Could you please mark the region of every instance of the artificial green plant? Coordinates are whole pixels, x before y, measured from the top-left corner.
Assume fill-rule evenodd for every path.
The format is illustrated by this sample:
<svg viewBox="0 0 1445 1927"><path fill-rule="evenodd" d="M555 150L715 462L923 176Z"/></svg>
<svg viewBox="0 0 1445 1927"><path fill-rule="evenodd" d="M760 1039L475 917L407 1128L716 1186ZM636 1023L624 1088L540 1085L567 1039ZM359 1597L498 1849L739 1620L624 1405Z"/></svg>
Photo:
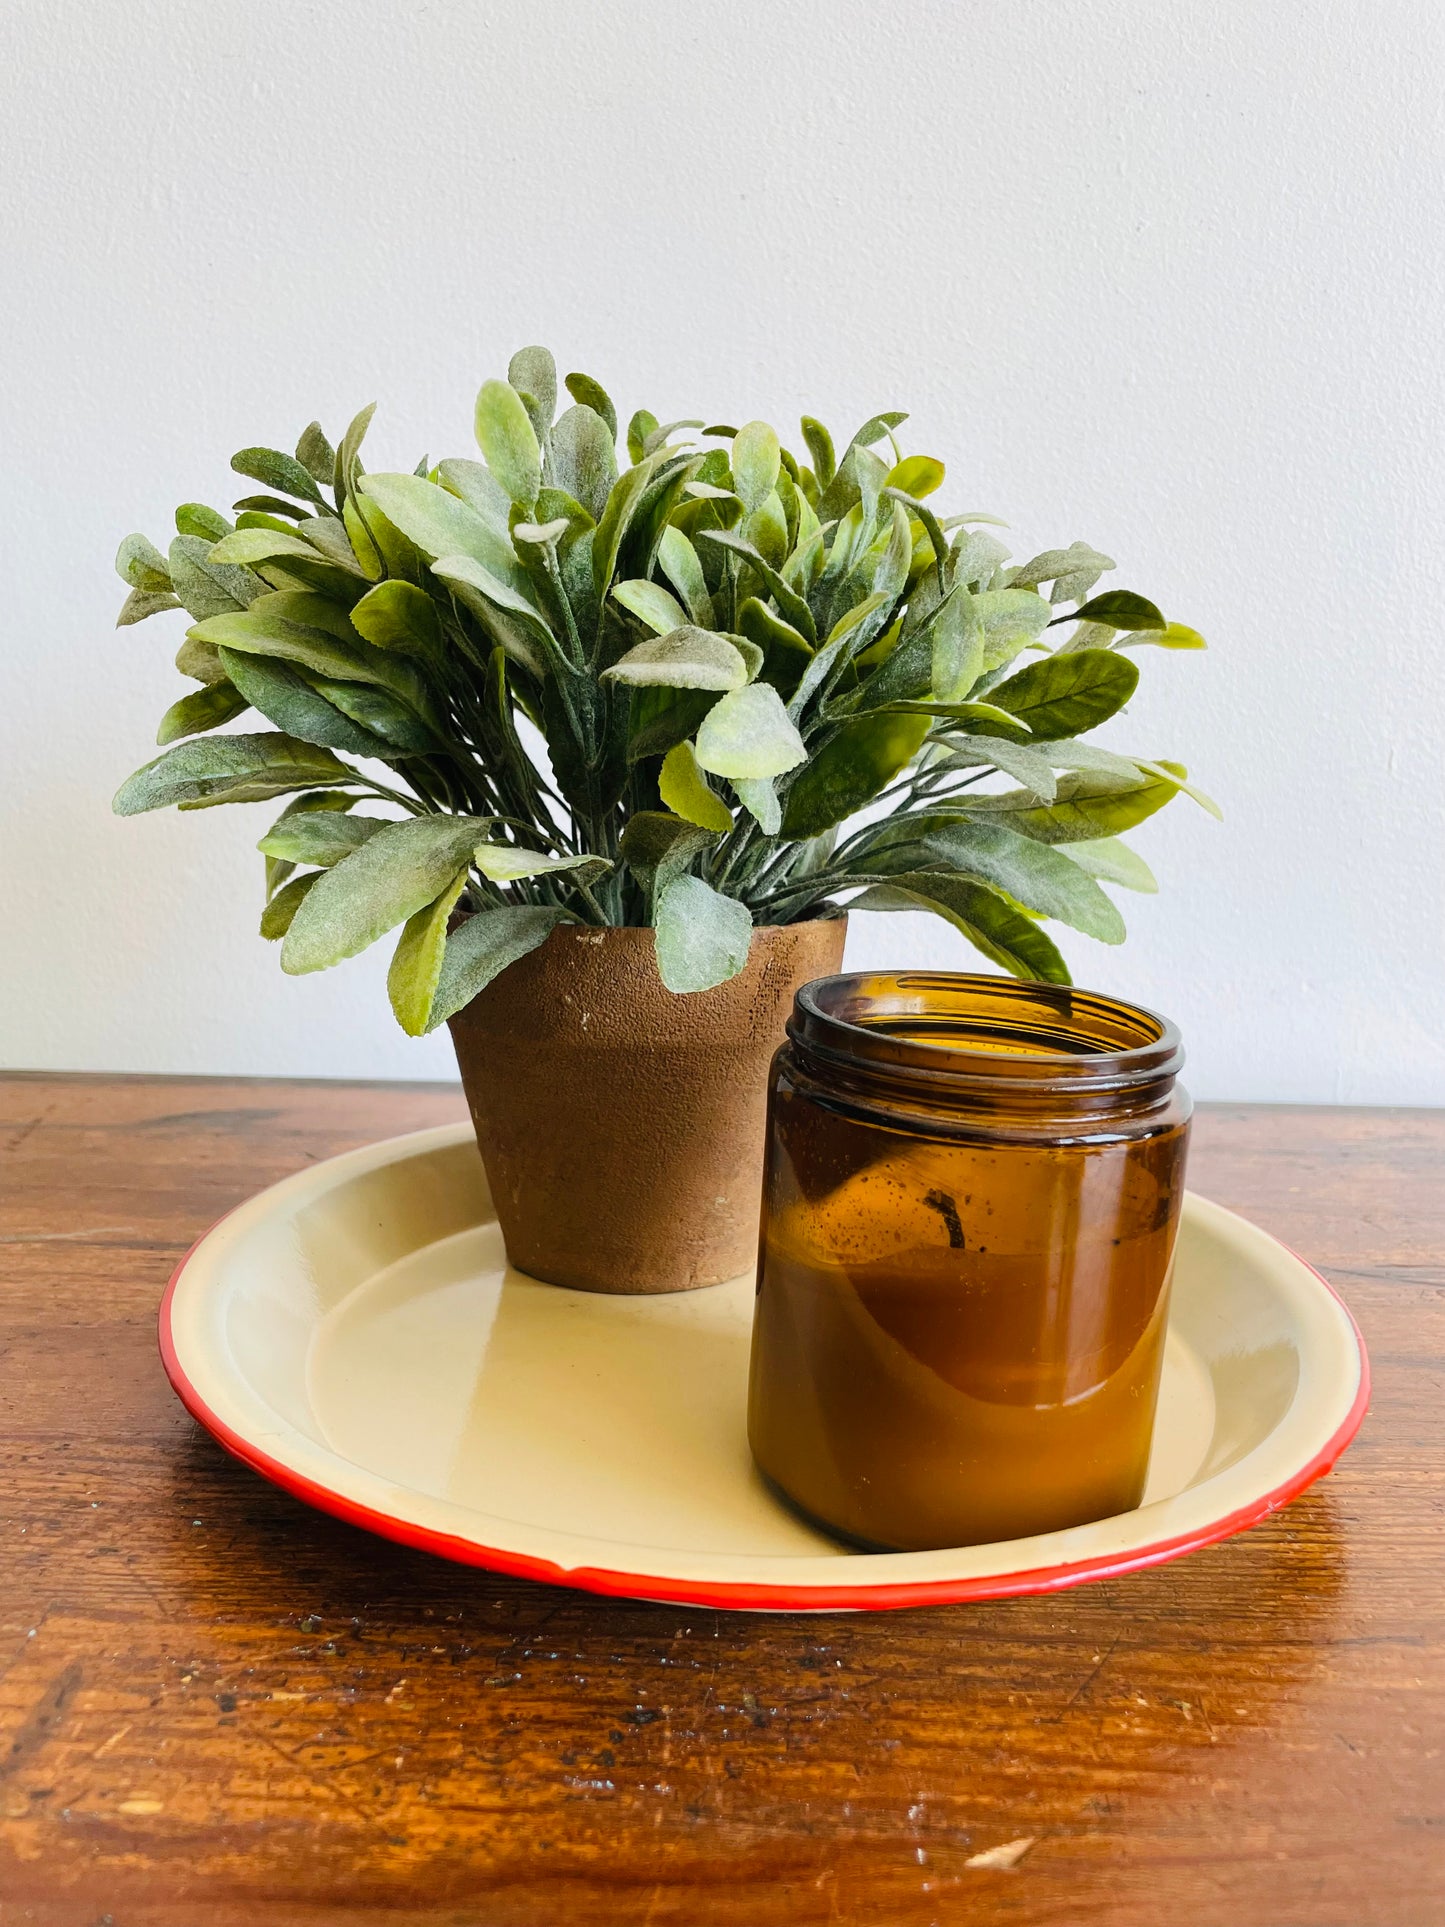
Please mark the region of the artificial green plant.
<svg viewBox="0 0 1445 1927"><path fill-rule="evenodd" d="M231 466L263 488L235 503L236 522L196 502L181 506L166 556L140 535L122 543L117 567L130 588L120 624L183 607L191 619L176 664L196 685L161 720L162 753L123 784L118 813L291 798L261 841L267 884L261 927L290 973L325 969L399 929L388 985L398 1021L413 1035L433 1029L561 922L653 926L661 978L678 993L708 989L743 967L753 927L858 909L926 908L944 916L993 962L1023 978L1070 981L1046 918L1115 944L1125 925L1103 883L1154 890L1148 867L1119 837L1185 789L1181 765L1109 751L1081 739L1125 705L1139 680L1133 646L1203 647L1201 639L1131 591L1094 592L1112 560L1080 541L1012 565L988 515L935 513L943 463L897 450L901 413L872 416L838 454L826 428L803 418L804 463L760 420L738 427L631 417L621 466L614 404L591 377L567 376L572 405L559 415L552 355L529 347L478 394L474 424L483 459L423 460L413 473L365 473L360 454L373 409L358 414L335 450L313 422L292 454L250 447ZM250 710L270 728L221 733Z"/></svg>

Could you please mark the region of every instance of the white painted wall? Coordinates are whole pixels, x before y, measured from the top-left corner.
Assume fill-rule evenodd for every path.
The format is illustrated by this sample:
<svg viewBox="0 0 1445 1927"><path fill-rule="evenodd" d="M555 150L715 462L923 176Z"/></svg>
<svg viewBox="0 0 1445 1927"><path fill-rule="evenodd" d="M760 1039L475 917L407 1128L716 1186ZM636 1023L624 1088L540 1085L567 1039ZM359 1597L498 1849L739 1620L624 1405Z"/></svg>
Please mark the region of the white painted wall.
<svg viewBox="0 0 1445 1927"><path fill-rule="evenodd" d="M116 633L115 542L134 527L163 540L178 499L230 500L229 452L249 442L289 443L316 413L335 435L360 403L379 397L372 464L466 452L474 388L531 339L660 416L761 414L790 427L803 406L846 429L880 406L913 410L907 443L950 460L952 503L1008 515L1021 553L1082 535L1121 559L1120 576L1211 636L1210 656L1146 656L1144 684L1116 740L1186 760L1228 811L1223 828L1180 801L1135 837L1163 880L1161 897L1126 901L1135 933L1123 952L1064 937L1079 980L1166 1008L1184 1024L1201 1096L1442 1103L1445 650L1434 608L1445 563L1442 13L1436 0L1227 0L1160 6L1149 0L922 0L889 11L839 0L555 2L230 0L11 0L0 19L0 516L6 575L0 631L0 1060L14 1066L417 1077L449 1074L446 1040L406 1041L385 1009L381 955L295 982L254 935L263 810L112 820L107 805L179 687L160 622ZM855 961L969 963L952 934L924 919L871 918L853 936Z"/></svg>

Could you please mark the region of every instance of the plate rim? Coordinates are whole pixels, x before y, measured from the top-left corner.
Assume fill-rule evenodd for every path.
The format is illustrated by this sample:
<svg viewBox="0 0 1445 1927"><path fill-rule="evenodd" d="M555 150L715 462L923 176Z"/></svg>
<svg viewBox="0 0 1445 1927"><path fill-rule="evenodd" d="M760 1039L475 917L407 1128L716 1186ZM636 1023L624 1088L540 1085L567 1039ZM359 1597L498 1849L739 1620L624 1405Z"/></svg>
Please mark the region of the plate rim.
<svg viewBox="0 0 1445 1927"><path fill-rule="evenodd" d="M157 1316L158 1349L165 1374L185 1409L231 1456L304 1503L365 1531L455 1563L605 1596L728 1610L803 1612L901 1609L1046 1594L1162 1564L1242 1533L1282 1508L1332 1468L1362 1426L1371 1395L1370 1363L1361 1330L1348 1305L1320 1271L1276 1237L1209 1199L1199 1201L1267 1238L1309 1273L1343 1316L1352 1337L1359 1370L1354 1396L1340 1423L1312 1455L1272 1488L1193 1530L1120 1550L1008 1572L890 1581L793 1582L670 1576L602 1566L566 1566L539 1554L489 1545L371 1506L298 1470L248 1438L211 1406L180 1360L172 1309L184 1273L215 1232L251 1205L344 1164L384 1163L377 1153L410 1144L418 1152L469 1137L470 1125L459 1123L415 1131L354 1148L290 1174L230 1208L194 1241L171 1272Z"/></svg>

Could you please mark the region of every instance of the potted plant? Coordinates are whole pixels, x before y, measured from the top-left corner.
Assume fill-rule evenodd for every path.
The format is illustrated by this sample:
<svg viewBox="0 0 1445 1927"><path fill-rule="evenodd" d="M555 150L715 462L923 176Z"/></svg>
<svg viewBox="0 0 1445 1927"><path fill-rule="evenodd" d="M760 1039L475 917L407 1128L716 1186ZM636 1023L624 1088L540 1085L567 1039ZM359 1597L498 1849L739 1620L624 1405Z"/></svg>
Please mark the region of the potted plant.
<svg viewBox="0 0 1445 1927"><path fill-rule="evenodd" d="M1069 981L1046 918L1117 943L1125 926L1103 883L1152 891L1149 869L1118 837L1189 786L1179 764L1118 754L1082 740L1135 690L1134 645L1203 646L1138 593L1095 590L1112 561L1080 541L1013 565L989 515L934 512L944 464L897 448L902 413L870 417L838 454L826 428L804 417L805 464L768 427L630 419L621 464L614 403L590 376L567 376L571 405L559 414L553 357L529 347L478 393L474 422L482 456L369 475L360 456L372 409L359 413L334 450L314 422L291 454L249 447L231 465L259 486L226 515L184 503L166 555L138 535L120 545L124 624L181 607L191 617L176 664L195 684L161 719L161 754L122 785L118 813L290 798L262 839L266 897L260 927L292 974L327 968L398 931L388 987L398 1021L416 1036L449 1021L510 1256L541 1278L602 1290L674 1289L730 1276L748 1263L755 1234L764 1074L799 983L839 968L846 908L936 910L994 963L1024 978ZM264 727L219 733L252 710Z"/></svg>

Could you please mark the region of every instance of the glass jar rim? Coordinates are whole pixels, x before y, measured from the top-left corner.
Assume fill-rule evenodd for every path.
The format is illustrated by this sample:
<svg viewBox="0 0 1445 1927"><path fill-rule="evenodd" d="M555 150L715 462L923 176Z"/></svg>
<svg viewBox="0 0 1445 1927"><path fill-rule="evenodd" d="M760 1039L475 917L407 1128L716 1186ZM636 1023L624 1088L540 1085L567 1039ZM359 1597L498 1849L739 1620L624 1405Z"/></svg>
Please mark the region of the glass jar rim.
<svg viewBox="0 0 1445 1927"><path fill-rule="evenodd" d="M1155 1011L1098 992L981 973L902 971L842 974L813 980L797 992L787 1035L810 1056L856 1073L877 1072L958 1096L1013 1093L1031 1095L1125 1092L1169 1087L1185 1060L1178 1027ZM948 1021L950 1002L956 1018L983 1037L994 1019L1001 1037L1026 1025L1043 1044L1056 1037L1062 1047L1052 1051L1031 1041L1027 1048L927 1041L917 1036L900 1036L888 1020L927 1019ZM878 1011L871 1022L861 1014L866 1008Z"/></svg>

